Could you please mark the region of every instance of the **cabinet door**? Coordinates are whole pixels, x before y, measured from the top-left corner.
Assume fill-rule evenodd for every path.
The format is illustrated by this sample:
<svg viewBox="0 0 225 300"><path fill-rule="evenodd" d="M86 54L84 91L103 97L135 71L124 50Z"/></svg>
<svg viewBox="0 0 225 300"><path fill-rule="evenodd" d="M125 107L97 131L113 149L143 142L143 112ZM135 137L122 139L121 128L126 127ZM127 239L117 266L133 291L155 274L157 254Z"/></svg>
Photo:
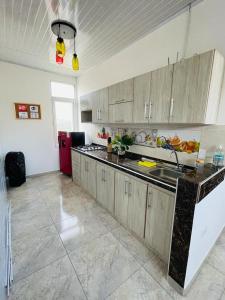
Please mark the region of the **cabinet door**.
<svg viewBox="0 0 225 300"><path fill-rule="evenodd" d="M103 173L105 185L105 207L110 213L114 214L115 201L114 200L114 192L115 176L115 172L111 167L105 166L104 171L104 175Z"/></svg>
<svg viewBox="0 0 225 300"><path fill-rule="evenodd" d="M99 113L99 109L100 95L99 91L97 92L92 93L91 97L92 105L92 121L93 123L97 123L101 122L99 120L100 118Z"/></svg>
<svg viewBox="0 0 225 300"><path fill-rule="evenodd" d="M150 101L150 81L151 77L150 74L152 73L147 73L145 74L134 78L134 100L133 119L134 123L148 123L149 99Z"/></svg>
<svg viewBox="0 0 225 300"><path fill-rule="evenodd" d="M92 103L91 94L87 94L87 95L80 96L80 107L81 111L91 110L92 108Z"/></svg>
<svg viewBox="0 0 225 300"><path fill-rule="evenodd" d="M114 214L114 173L115 173L113 169L103 164L99 163L97 163L97 201L106 209L111 213Z"/></svg>
<svg viewBox="0 0 225 300"><path fill-rule="evenodd" d="M193 57L189 58L175 64L174 67L173 83L172 92L170 118L170 122L175 123L204 123L208 98L208 94L213 60L213 51L211 51L201 55L197 55Z"/></svg>
<svg viewBox="0 0 225 300"><path fill-rule="evenodd" d="M132 123L133 117L133 102L124 102L126 103L122 103L111 105L109 105L109 122L112 123Z"/></svg>
<svg viewBox="0 0 225 300"><path fill-rule="evenodd" d="M128 228L134 232L135 234L141 238L144 238L145 218L146 206L147 188L147 184L138 180L130 178L128 192L129 196L128 211Z"/></svg>
<svg viewBox="0 0 225 300"><path fill-rule="evenodd" d="M147 244L167 263L169 257L171 238L171 233L173 220L175 200L175 194L167 192L149 185L148 189L147 208L146 220L145 239Z"/></svg>
<svg viewBox="0 0 225 300"><path fill-rule="evenodd" d="M108 121L108 88L105 88L99 91L99 109L98 113L99 117L99 123L107 123Z"/></svg>
<svg viewBox="0 0 225 300"><path fill-rule="evenodd" d="M78 153L72 150L71 149L72 165L72 173L73 181L75 181L79 183L81 178L81 155Z"/></svg>
<svg viewBox="0 0 225 300"><path fill-rule="evenodd" d="M134 82L133 78L126 80L119 83L119 93L120 99L118 99L125 102L128 101L133 101L134 97Z"/></svg>
<svg viewBox="0 0 225 300"><path fill-rule="evenodd" d="M120 101L120 83L116 83L118 84L115 84L109 87L108 94L109 92L109 104L114 104Z"/></svg>
<svg viewBox="0 0 225 300"><path fill-rule="evenodd" d="M151 72L151 87L150 92L149 115L149 122L154 123L168 123L169 121L170 105L171 97L172 83L173 69L173 65L168 65L170 66L167 66Z"/></svg>
<svg viewBox="0 0 225 300"><path fill-rule="evenodd" d="M115 215L119 222L125 226L127 226L128 205L129 196L128 195L129 177L119 172L116 172L115 175Z"/></svg>
<svg viewBox="0 0 225 300"><path fill-rule="evenodd" d="M104 179L104 175L105 169L103 164L99 163L98 162L96 168L96 172L97 190L97 194L96 198L97 202L99 202L104 208L106 204L106 202L105 204L106 198L106 185Z"/></svg>
<svg viewBox="0 0 225 300"><path fill-rule="evenodd" d="M87 187L87 162L85 156L82 155L81 158L81 185L86 191Z"/></svg>
<svg viewBox="0 0 225 300"><path fill-rule="evenodd" d="M96 198L96 161L94 159L86 158L87 166L87 176L86 189L88 190L89 194Z"/></svg>

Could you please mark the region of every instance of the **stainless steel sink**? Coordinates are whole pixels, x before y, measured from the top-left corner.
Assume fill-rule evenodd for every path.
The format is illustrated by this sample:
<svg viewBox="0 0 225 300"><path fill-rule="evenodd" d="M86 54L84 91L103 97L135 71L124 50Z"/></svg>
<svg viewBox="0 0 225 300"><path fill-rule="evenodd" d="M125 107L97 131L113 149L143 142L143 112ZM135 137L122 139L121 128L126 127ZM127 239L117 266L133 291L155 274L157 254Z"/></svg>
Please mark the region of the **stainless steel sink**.
<svg viewBox="0 0 225 300"><path fill-rule="evenodd" d="M178 180L176 179L183 176L185 174L183 173L182 172L171 169L163 168L157 168L151 171L149 171L149 175L150 174L154 176L161 177L159 178L175 181Z"/></svg>

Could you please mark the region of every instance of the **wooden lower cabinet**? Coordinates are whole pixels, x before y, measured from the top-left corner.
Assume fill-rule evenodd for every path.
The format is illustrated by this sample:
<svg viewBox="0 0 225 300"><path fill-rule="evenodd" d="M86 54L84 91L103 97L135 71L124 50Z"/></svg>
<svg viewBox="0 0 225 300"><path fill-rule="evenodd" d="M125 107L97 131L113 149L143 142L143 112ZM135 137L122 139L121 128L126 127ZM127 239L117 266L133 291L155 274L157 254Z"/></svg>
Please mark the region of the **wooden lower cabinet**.
<svg viewBox="0 0 225 300"><path fill-rule="evenodd" d="M148 185L147 206L146 217L145 240L147 245L154 251L167 263L169 258L171 240L171 236L173 221L175 201L175 194L171 192L156 187L152 185Z"/></svg>
<svg viewBox="0 0 225 300"><path fill-rule="evenodd" d="M97 163L97 169L96 167L97 177L97 195L96 200L106 209L112 214L114 214L114 176L115 172L113 168L110 167L105 164L99 163Z"/></svg>
<svg viewBox="0 0 225 300"><path fill-rule="evenodd" d="M72 150L71 149L72 166L72 177L74 182L80 183L81 177L81 154L79 154L79 153Z"/></svg>
<svg viewBox="0 0 225 300"><path fill-rule="evenodd" d="M95 198L96 198L96 160L83 156L81 156L81 186L91 195Z"/></svg>
<svg viewBox="0 0 225 300"><path fill-rule="evenodd" d="M139 237L142 238L144 237L145 217L146 204L147 184L139 180L135 179L131 176L125 175L119 172L116 172L115 177L115 215L119 222L128 228L133 232Z"/></svg>
<svg viewBox="0 0 225 300"><path fill-rule="evenodd" d="M164 189L148 183L135 177L131 176L126 173L118 171L113 168L88 157L80 155L80 183L102 206L115 216L116 219L138 237L153 251L163 260L168 264L170 250L175 203L175 194Z"/></svg>

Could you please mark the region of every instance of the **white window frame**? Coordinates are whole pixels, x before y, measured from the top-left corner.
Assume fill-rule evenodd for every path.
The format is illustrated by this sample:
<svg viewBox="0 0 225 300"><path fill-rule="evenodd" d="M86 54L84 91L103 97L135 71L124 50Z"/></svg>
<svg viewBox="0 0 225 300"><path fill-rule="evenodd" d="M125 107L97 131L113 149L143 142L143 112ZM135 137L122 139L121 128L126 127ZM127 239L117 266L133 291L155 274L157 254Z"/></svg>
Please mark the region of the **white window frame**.
<svg viewBox="0 0 225 300"><path fill-rule="evenodd" d="M53 119L53 125L54 135L55 145L58 149L58 136L57 127L55 106L55 102L61 102L72 103L72 110L73 108L72 117L73 117L72 124L72 131L74 131L76 126L75 122L76 108L76 99L75 101L76 94L76 89L74 84L72 84L65 82L58 81L52 80L50 83L50 93L52 96L51 86L51 82L63 83L64 84L73 85L74 87L74 95L75 97L73 98L55 97L51 96L52 107Z"/></svg>

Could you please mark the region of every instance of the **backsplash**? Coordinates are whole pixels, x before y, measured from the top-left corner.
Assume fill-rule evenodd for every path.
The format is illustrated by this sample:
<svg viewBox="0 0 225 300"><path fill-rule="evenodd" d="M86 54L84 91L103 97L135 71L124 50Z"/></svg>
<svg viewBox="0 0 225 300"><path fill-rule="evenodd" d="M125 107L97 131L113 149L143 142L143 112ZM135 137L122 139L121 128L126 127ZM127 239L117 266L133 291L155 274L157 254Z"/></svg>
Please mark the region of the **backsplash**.
<svg viewBox="0 0 225 300"><path fill-rule="evenodd" d="M157 129L157 137L164 136L167 138L172 138L177 135L183 142L185 141L190 142L194 141L198 143L197 147L200 146L200 149L206 149L206 156L205 163L212 162L212 157L218 145L222 145L225 150L225 125L213 125L190 127L184 127L173 125L174 126L168 125L168 129L163 126L159 125ZM138 143L130 147L130 152L136 152L140 154L167 160L174 161L174 158L169 154L172 152L158 147L152 147L150 141L145 141L145 137L155 129L144 128L144 125L136 124L136 129L129 125L123 125L123 128L105 126L105 136L103 136L102 130L103 126L89 123L82 123L80 130L85 131L86 137L86 143L92 143L92 142L104 145L107 145L107 135L113 135L117 133L123 134L127 129L127 132L135 132L137 136L141 133L141 137ZM199 152L186 151L188 152L178 152L180 162L189 165L194 166ZM192 143L188 145L193 149L193 145Z"/></svg>
<svg viewBox="0 0 225 300"><path fill-rule="evenodd" d="M149 129L143 129L137 128L139 129L129 128L116 128L96 126L96 138L106 140L110 135L113 139L117 135L121 136L127 134L133 137L135 145L138 145L148 147L157 147L172 150L170 149L174 149L179 152L194 153L199 151L200 137L200 130L189 130L185 129L173 130ZM170 147L166 141L169 141Z"/></svg>

